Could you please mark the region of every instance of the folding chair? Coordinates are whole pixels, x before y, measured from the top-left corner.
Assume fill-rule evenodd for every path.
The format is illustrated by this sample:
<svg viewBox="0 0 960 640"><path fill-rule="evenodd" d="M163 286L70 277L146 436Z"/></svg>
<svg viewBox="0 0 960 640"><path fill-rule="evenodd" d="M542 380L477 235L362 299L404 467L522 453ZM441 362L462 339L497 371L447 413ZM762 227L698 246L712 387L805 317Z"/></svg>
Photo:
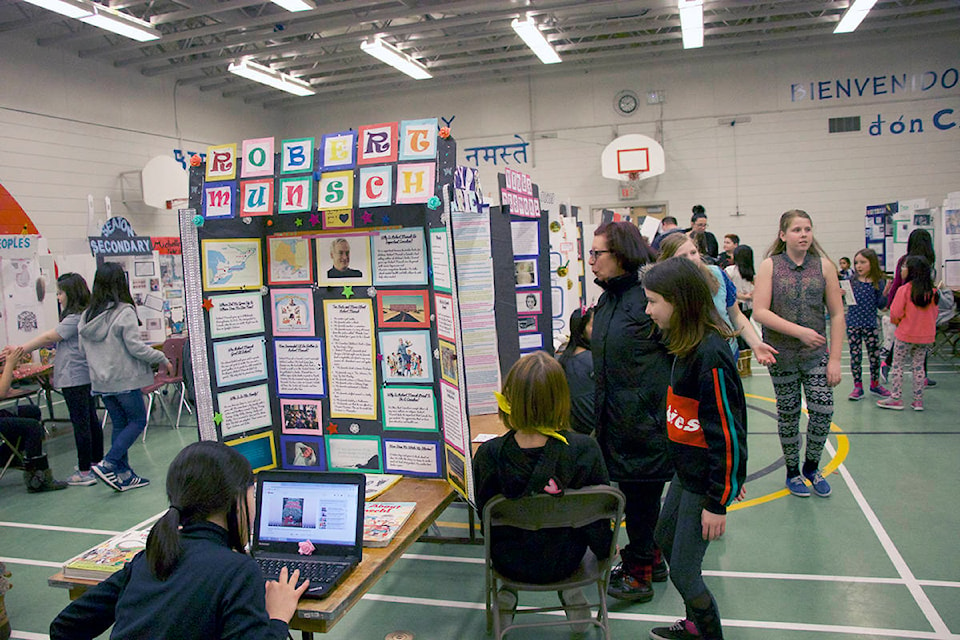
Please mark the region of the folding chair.
<svg viewBox="0 0 960 640"><path fill-rule="evenodd" d="M146 387L142 388L142 392L148 396L147 421L143 434L143 442L145 439L155 397L162 393L167 385L179 385L180 396L179 400L178 411L175 427L178 429L184 405L192 415L192 410L186 398L186 387L184 383L183 372L184 346L186 338L180 337L176 338L169 338L163 343L162 350L164 354L173 366L174 372L171 377L163 367L155 375L154 382ZM160 405L162 409L166 414L166 408L161 400Z"/></svg>
<svg viewBox="0 0 960 640"><path fill-rule="evenodd" d="M1 451L3 447L9 449L9 455L0 473L0 479L4 478L3 477L15 458L18 460L21 465L24 463L24 456L19 449L23 438L18 439L16 446L7 438L0 433L0 445L3 445L0 449Z"/></svg>
<svg viewBox="0 0 960 640"><path fill-rule="evenodd" d="M612 562L616 555L617 537L623 517L625 498L619 489L604 485L597 485L574 490L568 490L560 497L543 494L510 500L501 495L492 498L485 506L483 512L487 631L493 630L495 639L500 640L507 630L540 626L555 626L588 623L601 628L607 640L610 636L606 594ZM510 526L532 531L551 528L571 527L579 528L599 520L610 520L614 528L608 557L601 562L589 548L576 571L563 581L546 584L536 584L514 581L500 574L492 565L490 533L495 526ZM501 629L496 598L501 587L507 587L517 591L552 592L585 587L593 584L597 586L598 602L587 605L598 608L597 616L586 621L561 619L527 623L513 623ZM516 615L563 611L563 606L517 608Z"/></svg>

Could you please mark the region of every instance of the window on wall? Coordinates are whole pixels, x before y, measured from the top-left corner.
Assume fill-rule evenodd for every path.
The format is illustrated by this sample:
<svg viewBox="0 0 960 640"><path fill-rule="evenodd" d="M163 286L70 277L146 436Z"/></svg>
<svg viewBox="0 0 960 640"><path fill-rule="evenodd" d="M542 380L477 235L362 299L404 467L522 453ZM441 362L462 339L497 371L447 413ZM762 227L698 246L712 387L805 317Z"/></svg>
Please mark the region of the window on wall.
<svg viewBox="0 0 960 640"><path fill-rule="evenodd" d="M846 117L830 118L828 122L829 129L829 133L836 133L861 131L860 116L854 116L852 117Z"/></svg>

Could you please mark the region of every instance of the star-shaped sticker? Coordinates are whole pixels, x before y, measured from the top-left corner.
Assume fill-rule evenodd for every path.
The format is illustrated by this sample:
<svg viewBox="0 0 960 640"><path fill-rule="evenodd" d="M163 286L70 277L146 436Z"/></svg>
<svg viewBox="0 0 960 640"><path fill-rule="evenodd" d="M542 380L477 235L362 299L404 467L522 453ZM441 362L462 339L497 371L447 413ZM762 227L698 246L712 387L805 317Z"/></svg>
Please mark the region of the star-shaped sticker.
<svg viewBox="0 0 960 640"><path fill-rule="evenodd" d="M362 215L362 219L365 224L368 224L372 223L372 215L368 211L364 211Z"/></svg>
<svg viewBox="0 0 960 640"><path fill-rule="evenodd" d="M310 217L309 221L311 225L311 226L315 226L319 224L320 222L318 214L312 214Z"/></svg>
<svg viewBox="0 0 960 640"><path fill-rule="evenodd" d="M390 219L389 215L385 214L384 214L382 218L383 224L389 224L390 220Z"/></svg>
<svg viewBox="0 0 960 640"><path fill-rule="evenodd" d="M211 310L213 306L213 301L208 298L207 298L203 300L202 305L205 310L209 311Z"/></svg>
<svg viewBox="0 0 960 640"><path fill-rule="evenodd" d="M223 418L222 414L219 412L215 412L213 418L214 422L219 426L222 422Z"/></svg>
<svg viewBox="0 0 960 640"><path fill-rule="evenodd" d="M338 432L338 427L336 423L330 422L328 425L328 433L331 434L337 434Z"/></svg>
<svg viewBox="0 0 960 640"><path fill-rule="evenodd" d="M301 218L296 218L295 221L295 226L300 227L302 226L303 222Z"/></svg>
<svg viewBox="0 0 960 640"><path fill-rule="evenodd" d="M273 221L272 219L268 219L266 222L266 224L268 227L273 225Z"/></svg>
<svg viewBox="0 0 960 640"><path fill-rule="evenodd" d="M383 355L382 353L378 353L376 356L376 358L378 362L382 362L383 360Z"/></svg>
<svg viewBox="0 0 960 640"><path fill-rule="evenodd" d="M444 167L443 172L444 176L448 176L452 175L453 168L451 167Z"/></svg>
<svg viewBox="0 0 960 640"><path fill-rule="evenodd" d="M343 287L342 295L343 295L348 299L352 296L354 295L353 289L353 285L348 285Z"/></svg>

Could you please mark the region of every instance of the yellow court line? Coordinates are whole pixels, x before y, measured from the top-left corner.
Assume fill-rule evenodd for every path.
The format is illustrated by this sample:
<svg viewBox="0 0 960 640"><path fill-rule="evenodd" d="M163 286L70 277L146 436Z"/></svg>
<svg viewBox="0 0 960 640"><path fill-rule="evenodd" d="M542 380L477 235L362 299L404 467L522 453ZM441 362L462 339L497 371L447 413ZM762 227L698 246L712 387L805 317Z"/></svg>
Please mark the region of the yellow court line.
<svg viewBox="0 0 960 640"><path fill-rule="evenodd" d="M849 438L843 432L836 423L831 422L831 432L836 433L837 447L836 454L821 471L825 477L834 472L845 459L849 452ZM789 491L786 488L749 500L734 504L727 508L727 511L733 511L761 504L790 495ZM773 403L777 402L774 398L744 393L746 398L761 400Z"/></svg>

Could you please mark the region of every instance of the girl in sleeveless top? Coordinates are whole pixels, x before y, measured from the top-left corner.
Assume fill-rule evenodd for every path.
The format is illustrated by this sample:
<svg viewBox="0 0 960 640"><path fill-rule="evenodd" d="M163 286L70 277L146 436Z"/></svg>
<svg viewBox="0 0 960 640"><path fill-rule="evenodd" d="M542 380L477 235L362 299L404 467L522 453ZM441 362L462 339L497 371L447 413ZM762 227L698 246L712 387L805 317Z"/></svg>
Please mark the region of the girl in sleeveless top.
<svg viewBox="0 0 960 640"><path fill-rule="evenodd" d="M764 341L775 347L779 353L775 364L768 365L777 400L778 430L787 468L786 488L797 497L810 497L810 490L804 480L808 480L814 493L821 497L830 496L831 488L819 470L820 459L830 427L833 411L833 389L841 380L841 355L845 324L841 292L836 268L814 238L811 217L802 210L790 210L781 216L778 236L756 274L754 297L754 319L763 326ZM805 393L808 412L807 445L802 470L800 464L801 441L799 431L801 392ZM830 334L827 340L825 310L830 314Z"/></svg>

